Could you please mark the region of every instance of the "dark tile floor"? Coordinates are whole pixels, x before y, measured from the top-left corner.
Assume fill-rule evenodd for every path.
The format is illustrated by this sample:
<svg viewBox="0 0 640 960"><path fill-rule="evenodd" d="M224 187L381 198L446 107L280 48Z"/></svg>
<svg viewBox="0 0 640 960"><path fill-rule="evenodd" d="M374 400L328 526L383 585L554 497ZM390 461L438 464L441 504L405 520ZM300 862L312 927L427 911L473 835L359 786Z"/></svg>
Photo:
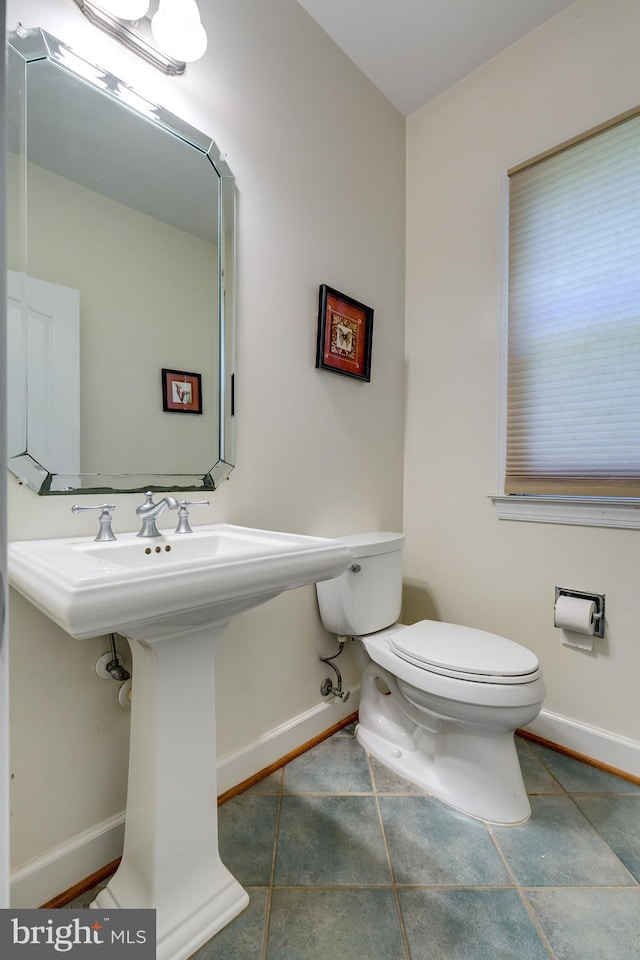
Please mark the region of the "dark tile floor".
<svg viewBox="0 0 640 960"><path fill-rule="evenodd" d="M521 827L494 827L462 816L368 758L348 727L220 808L220 847L223 860L250 894L249 908L196 953L197 960L467 960L640 960L640 787L528 741L516 740L533 811L531 819ZM69 906L86 906L94 890Z"/></svg>

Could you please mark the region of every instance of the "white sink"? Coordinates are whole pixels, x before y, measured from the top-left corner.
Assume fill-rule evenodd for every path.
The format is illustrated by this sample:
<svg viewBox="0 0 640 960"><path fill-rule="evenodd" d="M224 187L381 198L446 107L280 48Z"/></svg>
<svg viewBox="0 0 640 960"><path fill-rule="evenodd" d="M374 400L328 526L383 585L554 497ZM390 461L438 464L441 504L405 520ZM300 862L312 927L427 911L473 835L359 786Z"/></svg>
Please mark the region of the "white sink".
<svg viewBox="0 0 640 960"><path fill-rule="evenodd" d="M186 626L217 622L264 601L285 590L333 577L342 572L351 559L346 547L333 540L247 528L224 523L197 527L192 534L163 533L160 538L139 538L133 533L122 535L115 541L101 542L85 538L14 542L9 545L10 580L14 587L69 634L82 639L114 631L141 639Z"/></svg>
<svg viewBox="0 0 640 960"><path fill-rule="evenodd" d="M152 908L156 910L157 960L185 960L248 905L248 895L220 860L217 837L214 648L231 617L286 590L340 575L352 560L349 550L337 541L223 524L196 527L192 534L163 533L159 538L140 538L133 534L120 535L114 543L84 538L15 542L8 545L10 584L73 637L88 638L115 631L128 637L133 657L131 735L124 854L116 873L91 906L104 910L116 908Z"/></svg>

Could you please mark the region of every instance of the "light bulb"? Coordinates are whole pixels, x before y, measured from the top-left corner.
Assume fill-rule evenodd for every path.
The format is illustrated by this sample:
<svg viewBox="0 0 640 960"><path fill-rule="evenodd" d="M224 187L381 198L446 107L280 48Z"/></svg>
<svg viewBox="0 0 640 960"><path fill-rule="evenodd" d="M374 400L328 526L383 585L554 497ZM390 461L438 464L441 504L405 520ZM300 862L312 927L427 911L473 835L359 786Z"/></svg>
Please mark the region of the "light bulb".
<svg viewBox="0 0 640 960"><path fill-rule="evenodd" d="M97 5L107 12L118 18L131 21L137 20L143 17L147 13L149 6L149 0L97 0Z"/></svg>
<svg viewBox="0 0 640 960"><path fill-rule="evenodd" d="M185 62L192 62L202 57L207 47L207 37L201 22L196 0L160 0L158 11L153 17L151 23L152 34L157 45L163 52L177 60Z"/></svg>

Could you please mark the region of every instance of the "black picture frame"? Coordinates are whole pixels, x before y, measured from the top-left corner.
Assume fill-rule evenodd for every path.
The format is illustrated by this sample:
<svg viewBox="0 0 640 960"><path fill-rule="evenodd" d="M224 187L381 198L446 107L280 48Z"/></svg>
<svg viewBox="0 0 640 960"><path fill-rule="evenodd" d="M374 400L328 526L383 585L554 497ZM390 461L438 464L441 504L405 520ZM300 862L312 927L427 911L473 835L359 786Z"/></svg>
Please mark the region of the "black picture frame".
<svg viewBox="0 0 640 960"><path fill-rule="evenodd" d="M372 341L374 309L326 284L321 284L319 290L319 304L316 355L316 368L368 382L371 378Z"/></svg>
<svg viewBox="0 0 640 960"><path fill-rule="evenodd" d="M175 370L167 368L162 368L162 388L163 412L187 414L202 414L202 397L201 374Z"/></svg>

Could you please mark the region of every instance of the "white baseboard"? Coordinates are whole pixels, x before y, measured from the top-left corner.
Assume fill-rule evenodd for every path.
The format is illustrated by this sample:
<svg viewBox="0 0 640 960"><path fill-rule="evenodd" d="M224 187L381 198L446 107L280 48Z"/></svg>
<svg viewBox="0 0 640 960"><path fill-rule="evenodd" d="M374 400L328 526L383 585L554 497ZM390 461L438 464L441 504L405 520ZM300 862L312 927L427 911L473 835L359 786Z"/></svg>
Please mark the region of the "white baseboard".
<svg viewBox="0 0 640 960"><path fill-rule="evenodd" d="M123 848L125 812L121 813L73 837L12 871L10 879L10 902L12 907L36 908L47 902L121 856Z"/></svg>
<svg viewBox="0 0 640 960"><path fill-rule="evenodd" d="M524 729L556 744L574 751L592 759L634 776L640 776L640 742L607 731L542 709L538 717Z"/></svg>
<svg viewBox="0 0 640 960"><path fill-rule="evenodd" d="M12 907L39 907L121 856L123 848L125 811L75 836L12 871L10 881L10 902ZM266 733L247 746L218 758L218 794L223 793L279 760L350 715L358 709L359 687L354 687L346 704L335 698L323 702Z"/></svg>
<svg viewBox="0 0 640 960"><path fill-rule="evenodd" d="M256 740L239 750L219 756L217 767L218 795L223 793L286 756L308 741L321 734L353 713L358 710L359 694L359 684L351 689L351 695L346 703L334 698L319 704L264 734Z"/></svg>

